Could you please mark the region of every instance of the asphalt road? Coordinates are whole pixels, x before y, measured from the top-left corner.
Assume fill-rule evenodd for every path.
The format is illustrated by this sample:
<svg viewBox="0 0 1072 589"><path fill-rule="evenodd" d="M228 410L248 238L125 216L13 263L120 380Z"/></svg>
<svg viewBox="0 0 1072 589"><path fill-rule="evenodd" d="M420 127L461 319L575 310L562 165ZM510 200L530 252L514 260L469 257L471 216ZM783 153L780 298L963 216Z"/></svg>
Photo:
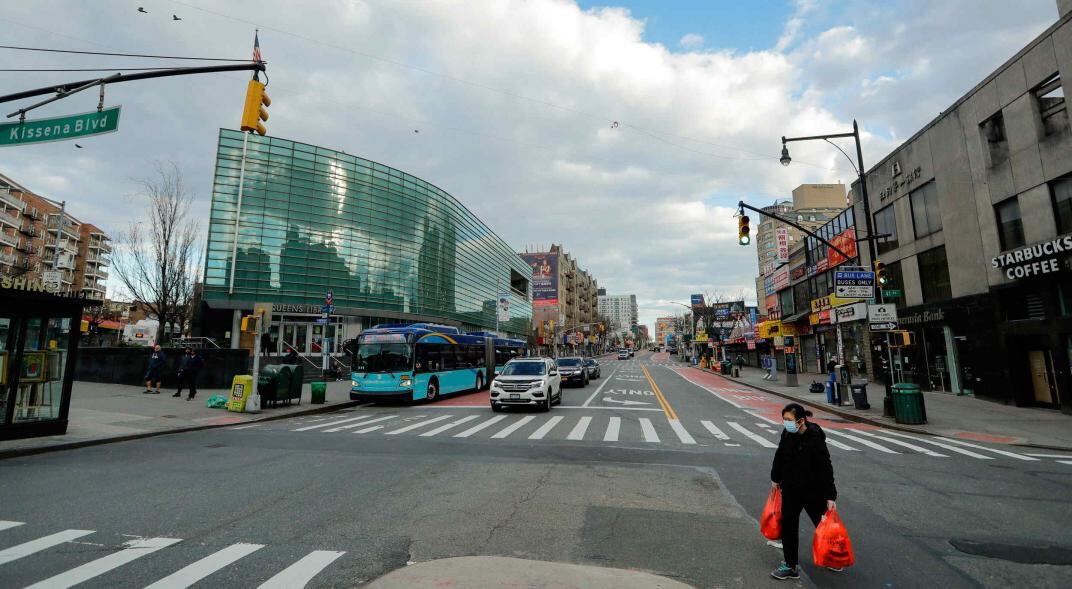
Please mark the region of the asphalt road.
<svg viewBox="0 0 1072 589"><path fill-rule="evenodd" d="M852 538L858 564L840 575L810 566L810 523L802 519L802 581L778 583L767 575L781 560L781 552L766 545L756 522L769 489L769 471L782 400L670 362L665 356L641 352L631 361L605 360L602 379L564 391L563 404L549 412L490 412L484 393L416 406L365 406L338 413L176 435L0 461L0 587L148 587L303 587L353 587L409 563L463 555L496 555L647 570L701 587L1066 587L1072 568L1072 457L1030 456L1025 449L911 436L850 424L820 413L817 418L828 432L839 491L838 507Z"/></svg>

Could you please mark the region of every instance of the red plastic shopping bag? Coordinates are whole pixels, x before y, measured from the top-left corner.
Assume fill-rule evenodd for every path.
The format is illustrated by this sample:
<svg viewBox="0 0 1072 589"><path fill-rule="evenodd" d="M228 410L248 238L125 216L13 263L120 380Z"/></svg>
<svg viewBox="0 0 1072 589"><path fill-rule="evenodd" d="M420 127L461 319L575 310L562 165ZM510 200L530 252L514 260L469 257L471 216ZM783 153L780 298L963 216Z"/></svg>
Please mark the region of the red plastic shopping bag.
<svg viewBox="0 0 1072 589"><path fill-rule="evenodd" d="M854 554L849 536L836 510L829 510L816 529L813 541L813 558L816 566L836 568L852 566L855 561Z"/></svg>
<svg viewBox="0 0 1072 589"><path fill-rule="evenodd" d="M761 532L768 540L777 540L781 538L781 528L782 504L780 488L776 487L772 488L762 514L761 523Z"/></svg>

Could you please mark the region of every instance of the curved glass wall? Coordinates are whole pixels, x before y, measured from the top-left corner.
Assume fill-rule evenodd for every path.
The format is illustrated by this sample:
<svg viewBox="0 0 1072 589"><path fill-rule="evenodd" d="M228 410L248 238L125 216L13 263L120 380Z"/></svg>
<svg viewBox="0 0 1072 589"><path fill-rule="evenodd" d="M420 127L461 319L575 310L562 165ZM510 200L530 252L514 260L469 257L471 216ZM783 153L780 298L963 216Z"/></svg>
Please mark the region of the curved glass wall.
<svg viewBox="0 0 1072 589"><path fill-rule="evenodd" d="M282 139L251 134L248 141L233 291L229 292L243 133L221 128L215 170L205 268L205 301L258 302L322 305L326 291L333 291L336 308L374 316L381 311L452 320L470 328L495 328L497 293L511 293L510 318L499 330L522 338L528 334L531 315L528 278L532 270L508 245L451 195L418 177L349 154Z"/></svg>

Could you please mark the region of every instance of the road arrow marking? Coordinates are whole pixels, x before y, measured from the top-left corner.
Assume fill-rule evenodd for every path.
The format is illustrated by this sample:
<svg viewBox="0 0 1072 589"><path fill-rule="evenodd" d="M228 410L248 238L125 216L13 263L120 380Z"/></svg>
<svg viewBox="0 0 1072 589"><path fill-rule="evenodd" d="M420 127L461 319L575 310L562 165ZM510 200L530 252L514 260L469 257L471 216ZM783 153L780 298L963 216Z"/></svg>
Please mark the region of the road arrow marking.
<svg viewBox="0 0 1072 589"><path fill-rule="evenodd" d="M645 402L623 400L619 401L608 397L604 397L602 401L609 403L615 403L625 405L648 405L651 403Z"/></svg>

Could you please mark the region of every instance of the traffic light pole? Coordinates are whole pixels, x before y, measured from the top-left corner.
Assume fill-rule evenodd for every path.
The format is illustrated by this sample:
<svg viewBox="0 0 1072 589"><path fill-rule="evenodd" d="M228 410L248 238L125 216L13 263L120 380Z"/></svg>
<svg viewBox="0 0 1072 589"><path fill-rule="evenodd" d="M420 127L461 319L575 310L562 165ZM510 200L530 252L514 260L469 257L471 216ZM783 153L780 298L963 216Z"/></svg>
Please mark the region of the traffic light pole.
<svg viewBox="0 0 1072 589"><path fill-rule="evenodd" d="M835 251L847 260L856 256L850 256L839 248L827 240L802 226L786 218L782 217L770 212L766 212L757 208L750 206L743 201L739 201L738 205L740 209L745 209L753 211L761 215L770 217L800 230L810 236L815 238Z"/></svg>
<svg viewBox="0 0 1072 589"><path fill-rule="evenodd" d="M243 134L243 141L240 165L240 176L237 197L234 227L234 235L232 249L231 267L229 281L229 295L233 295L234 291L234 281L237 262L237 251L239 235L239 227L244 185L244 177L247 151L248 139L250 131Z"/></svg>

